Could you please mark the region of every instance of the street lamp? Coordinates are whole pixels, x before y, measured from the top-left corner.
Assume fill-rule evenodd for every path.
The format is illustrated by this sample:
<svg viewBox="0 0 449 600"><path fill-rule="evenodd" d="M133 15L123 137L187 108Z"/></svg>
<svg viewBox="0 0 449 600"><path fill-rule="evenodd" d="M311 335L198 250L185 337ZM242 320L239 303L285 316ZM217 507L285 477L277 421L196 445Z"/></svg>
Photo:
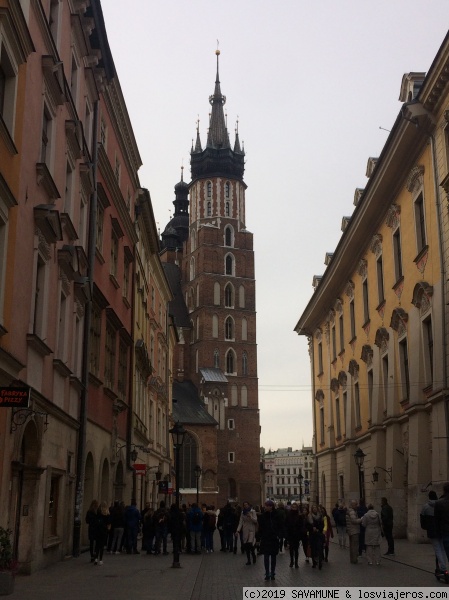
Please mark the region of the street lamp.
<svg viewBox="0 0 449 600"><path fill-rule="evenodd" d="M300 508L302 511L302 486L304 478L302 474L302 472L301 471L297 478L299 483L300 497Z"/></svg>
<svg viewBox="0 0 449 600"><path fill-rule="evenodd" d="M196 465L194 469L194 471L196 479L196 500L197 506L199 503L199 477L200 479L202 473L202 469L200 465Z"/></svg>
<svg viewBox="0 0 449 600"><path fill-rule="evenodd" d="M358 448L354 455L355 462L358 468L359 480L359 499L364 498L364 488L363 473L362 469L363 469L364 460L366 456L362 449Z"/></svg>
<svg viewBox="0 0 449 600"><path fill-rule="evenodd" d="M176 488L176 511L178 519L180 510L179 502L180 474L180 450L183 444L186 431L178 420L169 432L172 436L173 444L175 451L175 466ZM173 561L172 568L180 568L180 542L179 533L177 530L174 537L172 532L173 544Z"/></svg>

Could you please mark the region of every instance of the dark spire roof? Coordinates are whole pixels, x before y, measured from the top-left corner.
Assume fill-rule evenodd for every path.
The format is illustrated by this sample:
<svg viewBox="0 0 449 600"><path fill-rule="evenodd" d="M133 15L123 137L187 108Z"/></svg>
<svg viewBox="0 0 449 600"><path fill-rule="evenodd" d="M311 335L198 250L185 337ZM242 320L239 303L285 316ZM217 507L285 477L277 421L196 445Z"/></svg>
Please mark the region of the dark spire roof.
<svg viewBox="0 0 449 600"><path fill-rule="evenodd" d="M219 176L243 180L244 168L244 151L240 146L238 131L236 131L236 140L233 150L231 146L225 120L223 107L226 101L226 97L221 92L219 76L219 59L220 51L216 50L217 68L214 94L208 98L212 108L206 147L202 150L199 135L199 125L197 125L197 141L194 149L192 143L191 162L191 168L192 180L200 178Z"/></svg>
<svg viewBox="0 0 449 600"><path fill-rule="evenodd" d="M234 152L241 153L242 151L240 145L238 129L238 120L237 120L235 132L235 137Z"/></svg>
<svg viewBox="0 0 449 600"><path fill-rule="evenodd" d="M199 123L200 121L198 117L197 124L197 131L196 142L194 152L202 152L202 148L201 143L199 129Z"/></svg>
<svg viewBox="0 0 449 600"><path fill-rule="evenodd" d="M217 69L214 94L209 97L209 101L212 106L212 110L210 119L210 123L207 141L207 147L218 148L230 148L230 143L225 121L223 107L226 102L226 97L221 93L219 77L219 58L220 52L217 48L216 52L217 60Z"/></svg>
<svg viewBox="0 0 449 600"><path fill-rule="evenodd" d="M175 200L172 202L175 208L173 218L170 220L161 236L162 240L161 247L171 249L182 248L183 242L188 238L189 224L189 214L188 212L189 202L188 198L189 188L188 184L183 180L183 171L184 167L181 167L181 180L175 186Z"/></svg>

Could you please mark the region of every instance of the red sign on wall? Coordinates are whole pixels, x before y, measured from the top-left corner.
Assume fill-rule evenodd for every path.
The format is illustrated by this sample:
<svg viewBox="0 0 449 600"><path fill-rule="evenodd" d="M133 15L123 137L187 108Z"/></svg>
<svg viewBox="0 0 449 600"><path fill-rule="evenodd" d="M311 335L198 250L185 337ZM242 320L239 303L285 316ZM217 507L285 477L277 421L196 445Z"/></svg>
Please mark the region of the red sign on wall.
<svg viewBox="0 0 449 600"><path fill-rule="evenodd" d="M137 474L140 474L145 475L146 471L146 464L142 464L136 463L132 465Z"/></svg>
<svg viewBox="0 0 449 600"><path fill-rule="evenodd" d="M29 406L30 394L30 388L20 387L0 387L0 407L26 408Z"/></svg>

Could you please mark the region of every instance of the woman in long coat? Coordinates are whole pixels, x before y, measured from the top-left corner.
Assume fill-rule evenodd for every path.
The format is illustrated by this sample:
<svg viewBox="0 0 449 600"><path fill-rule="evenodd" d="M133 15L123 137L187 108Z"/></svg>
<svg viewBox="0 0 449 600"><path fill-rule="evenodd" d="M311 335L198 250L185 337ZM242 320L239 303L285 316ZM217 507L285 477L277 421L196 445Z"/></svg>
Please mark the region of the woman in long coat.
<svg viewBox="0 0 449 600"><path fill-rule="evenodd" d="M311 548L311 555L314 569L318 565L320 570L322 567L323 556L324 536L323 532L324 522L321 513L316 505L312 505L311 511L308 517L309 540Z"/></svg>
<svg viewBox="0 0 449 600"><path fill-rule="evenodd" d="M88 526L88 536L90 548L90 559L92 563L94 562L96 557L95 552L96 526L97 528L97 513L99 505L97 500L93 499L91 504L86 514L85 520Z"/></svg>
<svg viewBox="0 0 449 600"><path fill-rule="evenodd" d="M264 556L265 576L265 580L275 580L276 560L279 549L279 525L274 510L274 502L268 499L265 503L265 509L260 518L259 523L261 542L261 551Z"/></svg>
<svg viewBox="0 0 449 600"><path fill-rule="evenodd" d="M365 527L365 536L366 554L369 565L372 565L375 561L378 566L380 563L380 547L382 531L381 519L379 514L374 509L373 505L369 504L367 507L368 510L362 518L361 524Z"/></svg>
<svg viewBox="0 0 449 600"><path fill-rule="evenodd" d="M246 565L251 565L251 555L252 557L252 563L256 564L255 542L255 538L257 526L257 516L255 511L248 502L244 502L239 521L235 535L237 538L242 531L242 542L244 550L246 551L247 561Z"/></svg>
<svg viewBox="0 0 449 600"><path fill-rule="evenodd" d="M290 554L290 567L299 568L298 559L300 541L304 534L304 529L305 527L303 515L300 513L298 505L296 503L292 503L290 510L288 512L286 519L286 534L288 542Z"/></svg>

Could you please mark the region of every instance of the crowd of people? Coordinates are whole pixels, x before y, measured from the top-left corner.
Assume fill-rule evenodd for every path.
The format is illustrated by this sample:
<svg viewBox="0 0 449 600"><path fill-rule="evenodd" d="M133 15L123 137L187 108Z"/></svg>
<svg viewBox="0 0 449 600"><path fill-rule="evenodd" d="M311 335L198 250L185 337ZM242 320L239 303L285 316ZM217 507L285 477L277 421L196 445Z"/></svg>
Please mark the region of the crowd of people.
<svg viewBox="0 0 449 600"><path fill-rule="evenodd" d="M134 499L129 506L117 501L109 508L105 502L99 503L94 499L86 515L90 546L90 560L95 565L102 565L104 552L113 553L168 555L167 544L170 535L175 551L196 554L214 552L214 532L218 530L221 552L246 554L246 565L256 565L257 557L262 555L266 580L275 580L277 554L290 552L290 568L299 569L300 547L304 555L305 562L320 570L329 559L329 543L334 534L332 520L323 505L304 505L293 502L275 504L272 500L267 500L261 508L244 501L243 505L228 502L220 510L211 505L193 503L187 507L184 503L179 510L174 503L169 509L162 500L155 511L148 502L140 512ZM369 564L380 564L380 539L384 534L388 542L388 554L394 554L393 527L393 512L387 501L383 497L381 513L377 513L371 505L365 506L364 502L351 501L347 507L343 502L337 503L332 513L340 548L345 548L349 539L350 561L355 564L364 551ZM137 548L141 538L141 550Z"/></svg>
<svg viewBox="0 0 449 600"><path fill-rule="evenodd" d="M187 507L184 503L179 510L174 503L169 509L162 500L155 511L148 502L140 512L134 499L129 506L117 501L110 507L104 502L93 501L86 515L90 548L90 560L95 565L102 565L104 552L111 554L138 554L143 553L168 555L167 542L170 534L174 551L197 554L214 552L214 532L218 530L221 552L246 555L246 566L256 565L258 555L263 557L265 580L275 580L277 554L289 552L291 568L299 569L300 547L304 555L305 562L320 570L329 559L329 543L335 528L339 549L345 549L348 545L350 562L355 565L364 554L368 565L381 565L381 542L384 537L388 547L385 556L394 556L393 511L386 497L382 497L379 513L372 504L365 505L364 499L350 501L347 506L343 500L336 503L330 518L324 506L315 504L309 505L290 502L276 504L268 499L261 508L244 501L243 505L228 502L220 510L211 505L193 503ZM442 497L438 499L436 492L430 491L420 514L421 527L425 530L435 553L435 575L449 581L447 566L449 558L449 482L444 485ZM137 548L141 538L141 551Z"/></svg>

